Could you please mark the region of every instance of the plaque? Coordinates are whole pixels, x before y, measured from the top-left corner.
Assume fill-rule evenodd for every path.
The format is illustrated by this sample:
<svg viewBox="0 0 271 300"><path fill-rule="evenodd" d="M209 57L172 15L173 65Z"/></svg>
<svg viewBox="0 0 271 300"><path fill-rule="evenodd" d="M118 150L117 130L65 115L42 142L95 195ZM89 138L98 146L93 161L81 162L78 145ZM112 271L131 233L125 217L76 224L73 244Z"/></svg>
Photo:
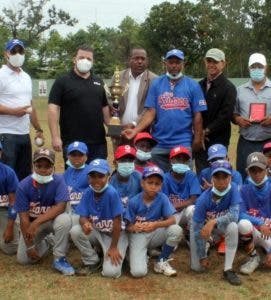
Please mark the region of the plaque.
<svg viewBox="0 0 271 300"><path fill-rule="evenodd" d="M250 103L250 108L249 117L250 121L256 123L260 123L266 116L266 103Z"/></svg>

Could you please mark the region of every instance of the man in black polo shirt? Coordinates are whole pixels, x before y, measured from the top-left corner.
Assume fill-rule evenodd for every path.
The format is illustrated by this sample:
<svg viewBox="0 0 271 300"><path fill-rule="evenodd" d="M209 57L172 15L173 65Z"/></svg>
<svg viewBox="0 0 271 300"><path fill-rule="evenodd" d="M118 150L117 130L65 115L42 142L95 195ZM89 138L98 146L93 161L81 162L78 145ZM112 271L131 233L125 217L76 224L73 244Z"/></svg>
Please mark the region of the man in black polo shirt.
<svg viewBox="0 0 271 300"><path fill-rule="evenodd" d="M214 144L222 144L228 148L231 134L231 117L232 119L236 98L236 87L223 75L223 70L226 64L224 52L216 48L209 49L205 56L205 65L208 76L199 82L204 93L208 109L202 113L203 123L203 141L205 150L202 150L194 154L196 169L198 174L203 169L209 166L207 159L208 158L207 151L210 146Z"/></svg>
<svg viewBox="0 0 271 300"><path fill-rule="evenodd" d="M94 76L91 71L93 64L93 51L90 47L83 45L78 48L74 60L74 68L67 74L57 79L53 85L49 96L48 113L48 118L53 148L57 151L63 151L63 157L65 162L66 158L67 145L75 141L80 141L86 143L88 147L88 162L96 158L107 158L107 146L105 136L105 132L104 123L109 125L110 113L102 80ZM57 127L59 122L60 131Z"/></svg>

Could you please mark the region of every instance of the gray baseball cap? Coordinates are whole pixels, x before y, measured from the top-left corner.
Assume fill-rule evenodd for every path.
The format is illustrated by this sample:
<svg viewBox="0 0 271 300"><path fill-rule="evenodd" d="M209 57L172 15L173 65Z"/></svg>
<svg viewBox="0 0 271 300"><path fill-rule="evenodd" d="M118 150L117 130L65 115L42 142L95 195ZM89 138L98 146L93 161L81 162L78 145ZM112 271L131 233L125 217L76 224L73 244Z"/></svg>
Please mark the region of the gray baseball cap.
<svg viewBox="0 0 271 300"><path fill-rule="evenodd" d="M250 154L249 155L247 158L247 169L248 169L255 166L260 168L262 169L266 169L267 167L267 159L263 153L259 152L254 152Z"/></svg>
<svg viewBox="0 0 271 300"><path fill-rule="evenodd" d="M205 58L211 58L218 62L223 61L225 61L225 53L221 50L217 48L213 48L208 50L205 56Z"/></svg>

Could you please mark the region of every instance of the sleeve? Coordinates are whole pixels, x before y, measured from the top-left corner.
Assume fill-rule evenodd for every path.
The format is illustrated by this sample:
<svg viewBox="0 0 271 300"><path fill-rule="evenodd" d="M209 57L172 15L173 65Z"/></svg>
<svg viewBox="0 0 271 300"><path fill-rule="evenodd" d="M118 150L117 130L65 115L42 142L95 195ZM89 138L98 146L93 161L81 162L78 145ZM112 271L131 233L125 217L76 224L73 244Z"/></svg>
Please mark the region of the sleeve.
<svg viewBox="0 0 271 300"><path fill-rule="evenodd" d="M191 184L189 193L189 197L191 197L193 195L200 195L201 193L201 189L199 181L196 175L192 173L191 178Z"/></svg>
<svg viewBox="0 0 271 300"><path fill-rule="evenodd" d="M160 193L159 196L161 196L163 198L162 215L163 218L167 218L176 213L176 210L171 203L168 197L168 196L163 193Z"/></svg>
<svg viewBox="0 0 271 300"><path fill-rule="evenodd" d="M61 176L56 180L58 180L57 185L55 196L55 201L56 203L65 202L69 201L70 199L67 185L65 183L64 178L65 177Z"/></svg>
<svg viewBox="0 0 271 300"><path fill-rule="evenodd" d="M192 80L193 84L191 89L192 97L192 110L194 114L198 112L205 111L207 110L207 106L206 101L203 94L202 90L198 82Z"/></svg>
<svg viewBox="0 0 271 300"><path fill-rule="evenodd" d="M163 182L161 191L166 195L169 196L169 189L168 185L169 185L167 177L167 175L165 175L164 180Z"/></svg>
<svg viewBox="0 0 271 300"><path fill-rule="evenodd" d="M124 215L124 219L125 219L130 223L135 223L136 213L135 200L137 196L136 196L132 198L128 201L128 205L125 211Z"/></svg>
<svg viewBox="0 0 271 300"><path fill-rule="evenodd" d="M197 200L195 205L195 209L193 215L193 221L197 223L204 223L206 218L206 208L203 202L207 200L209 190L207 190L201 194Z"/></svg>
<svg viewBox="0 0 271 300"><path fill-rule="evenodd" d="M103 88L102 99L102 107L105 107L109 105L108 102L104 86L104 85L103 83L102 90Z"/></svg>
<svg viewBox="0 0 271 300"><path fill-rule="evenodd" d="M110 200L112 212L112 218L114 218L121 215L122 217L123 213L123 209L124 210L121 199L118 192L113 188L112 189L110 196Z"/></svg>
<svg viewBox="0 0 271 300"><path fill-rule="evenodd" d="M76 210L75 209L76 214L80 215L80 217L89 217L90 215L90 205L88 205L92 196L89 189L87 189L83 194L82 198L79 204L77 205Z"/></svg>
<svg viewBox="0 0 271 300"><path fill-rule="evenodd" d="M241 175L238 171L234 171L233 177L232 179L233 181L237 186L239 190L240 188L243 184L243 180Z"/></svg>
<svg viewBox="0 0 271 300"><path fill-rule="evenodd" d="M206 258L207 256L205 249L206 249L206 241L201 237L200 233L202 228L203 228L204 224L204 222L197 222L193 221L192 223L194 234L195 241L196 245L197 254L200 260L201 259Z"/></svg>
<svg viewBox="0 0 271 300"><path fill-rule="evenodd" d="M19 181L18 180L16 173L10 168L8 169L7 178L7 192L10 193L14 193L16 191L18 184Z"/></svg>
<svg viewBox="0 0 271 300"><path fill-rule="evenodd" d="M59 79L56 79L50 91L49 96L48 103L54 104L60 106L62 105L62 99L63 87L64 89L61 78L57 78Z"/></svg>
<svg viewBox="0 0 271 300"><path fill-rule="evenodd" d="M15 198L16 198L14 206L14 210L18 213L22 212L26 212L29 211L29 203L30 199L28 199L28 197L24 189L20 183L16 191L16 195Z"/></svg>
<svg viewBox="0 0 271 300"><path fill-rule="evenodd" d="M156 109L157 107L157 100L158 100L156 88L156 83L158 79L158 78L152 81L146 98L146 102L145 103L144 108L152 108Z"/></svg>
<svg viewBox="0 0 271 300"><path fill-rule="evenodd" d="M237 90L236 99L234 107L233 113L237 115L240 115L240 110L239 101L240 87L238 87Z"/></svg>
<svg viewBox="0 0 271 300"><path fill-rule="evenodd" d="M217 114L216 113L216 118L207 126L212 134L216 134L217 132L221 132L225 126L225 121L231 120L232 118L235 105L236 101L236 96L237 94L236 89L233 85L229 84L227 86L227 92L225 93L223 101Z"/></svg>

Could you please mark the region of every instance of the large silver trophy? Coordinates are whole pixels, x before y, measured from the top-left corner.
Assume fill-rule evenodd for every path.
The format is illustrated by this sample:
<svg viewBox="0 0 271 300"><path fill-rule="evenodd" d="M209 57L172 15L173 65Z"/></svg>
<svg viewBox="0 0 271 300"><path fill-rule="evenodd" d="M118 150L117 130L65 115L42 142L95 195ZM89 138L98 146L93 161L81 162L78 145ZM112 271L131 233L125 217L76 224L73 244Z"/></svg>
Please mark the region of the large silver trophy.
<svg viewBox="0 0 271 300"><path fill-rule="evenodd" d="M126 87L121 86L120 81L120 72L117 66L114 73L114 78L111 86L109 87L105 86L105 89L107 93L111 98L113 110L112 116L109 123L107 135L111 137L118 137L120 136L123 129L123 127L120 120L119 113L119 101L120 99L128 89L128 85L127 83Z"/></svg>

